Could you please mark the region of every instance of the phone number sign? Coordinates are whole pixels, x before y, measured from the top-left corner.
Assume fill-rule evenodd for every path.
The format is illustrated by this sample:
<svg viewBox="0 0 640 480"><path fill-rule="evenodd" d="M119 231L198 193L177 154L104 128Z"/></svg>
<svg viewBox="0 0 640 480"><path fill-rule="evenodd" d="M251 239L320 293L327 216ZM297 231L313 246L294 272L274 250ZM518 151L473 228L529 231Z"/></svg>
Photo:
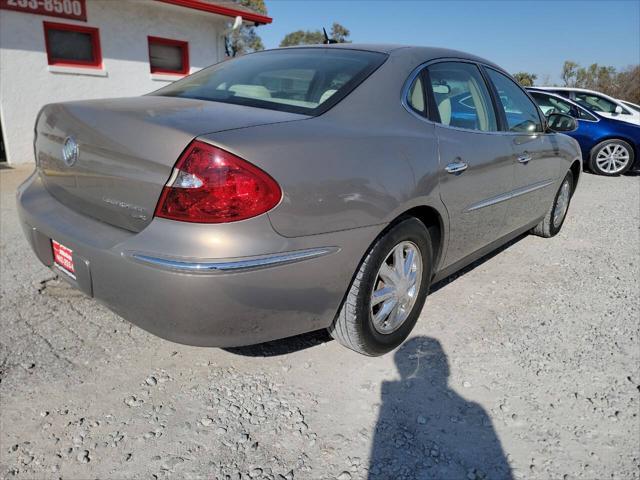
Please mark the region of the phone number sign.
<svg viewBox="0 0 640 480"><path fill-rule="evenodd" d="M86 0L0 0L0 9L11 10L19 12L66 18L76 20L87 21Z"/></svg>

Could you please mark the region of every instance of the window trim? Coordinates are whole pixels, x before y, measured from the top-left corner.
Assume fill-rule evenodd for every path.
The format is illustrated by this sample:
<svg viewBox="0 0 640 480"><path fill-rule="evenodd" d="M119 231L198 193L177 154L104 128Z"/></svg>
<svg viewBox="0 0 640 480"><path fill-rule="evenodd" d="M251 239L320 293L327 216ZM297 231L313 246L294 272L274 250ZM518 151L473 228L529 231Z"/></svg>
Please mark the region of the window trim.
<svg viewBox="0 0 640 480"><path fill-rule="evenodd" d="M48 65L62 67L73 67L95 69L103 69L100 41L100 35L99 28L71 24L43 21L44 39ZM47 34L49 30L56 30L85 33L89 34L91 39L92 50L94 61L80 61L65 59L57 59L52 56L51 48Z"/></svg>
<svg viewBox="0 0 640 480"><path fill-rule="evenodd" d="M147 37L148 41L148 56L150 71L152 75L156 74L167 75L180 75L184 76L189 74L190 69L189 58L189 42L187 41L178 40L148 35ZM152 43L163 45L177 46L181 48L182 56L182 70L173 70L158 68L154 67L151 62L151 47Z"/></svg>
<svg viewBox="0 0 640 480"><path fill-rule="evenodd" d="M483 70L484 64L471 59L452 57L445 57L427 61L419 65L414 69L405 82L402 92L401 103L405 109L420 119L439 126L456 130L481 134L503 134L512 132L504 132L501 128L501 121L493 95L492 86L488 83ZM497 130L492 130L486 131L442 124L440 118L431 83L428 68L433 65L441 63L452 63L451 62L472 64L478 69L488 91L491 100L489 106L493 108L496 119L496 124ZM408 97L413 80L419 75L422 75L425 92L427 108L427 116L419 115L410 105L408 101Z"/></svg>

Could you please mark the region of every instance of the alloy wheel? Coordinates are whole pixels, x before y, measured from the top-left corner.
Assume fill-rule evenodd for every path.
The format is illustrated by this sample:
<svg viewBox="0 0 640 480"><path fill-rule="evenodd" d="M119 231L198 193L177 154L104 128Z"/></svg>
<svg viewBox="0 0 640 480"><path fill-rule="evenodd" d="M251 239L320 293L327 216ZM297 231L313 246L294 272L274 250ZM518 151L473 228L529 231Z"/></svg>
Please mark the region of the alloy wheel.
<svg viewBox="0 0 640 480"><path fill-rule="evenodd" d="M622 172L627 165L630 159L630 153L626 147L617 143L613 143L606 145L598 151L596 158L596 163L599 169L608 174L616 174Z"/></svg>
<svg viewBox="0 0 640 480"><path fill-rule="evenodd" d="M377 332L383 334L389 334L397 330L405 321L411 312L416 302L422 279L423 270L422 255L417 245L409 241L403 241L393 248L382 263L376 275L370 301L370 314L373 325Z"/></svg>

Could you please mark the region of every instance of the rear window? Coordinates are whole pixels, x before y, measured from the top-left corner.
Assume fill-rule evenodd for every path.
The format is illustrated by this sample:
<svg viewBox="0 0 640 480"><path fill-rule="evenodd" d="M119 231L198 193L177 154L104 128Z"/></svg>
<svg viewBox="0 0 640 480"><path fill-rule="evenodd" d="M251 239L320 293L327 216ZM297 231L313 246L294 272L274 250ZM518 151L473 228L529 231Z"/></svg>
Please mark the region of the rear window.
<svg viewBox="0 0 640 480"><path fill-rule="evenodd" d="M157 95L200 99L225 103L232 103L289 112L316 115L334 105L383 63L388 56L382 53L355 50L322 48L296 48L255 53L217 64L176 82L153 93Z"/></svg>

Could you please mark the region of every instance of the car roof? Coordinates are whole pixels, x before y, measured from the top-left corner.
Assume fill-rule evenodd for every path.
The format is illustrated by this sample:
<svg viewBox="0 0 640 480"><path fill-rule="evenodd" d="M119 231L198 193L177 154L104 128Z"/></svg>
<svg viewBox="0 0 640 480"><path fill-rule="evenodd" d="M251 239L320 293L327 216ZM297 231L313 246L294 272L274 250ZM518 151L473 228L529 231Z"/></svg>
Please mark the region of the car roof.
<svg viewBox="0 0 640 480"><path fill-rule="evenodd" d="M574 87L552 87L544 86L542 87L534 87L543 90L567 91L581 92L595 94L616 102L620 102L615 98L601 92L589 89Z"/></svg>
<svg viewBox="0 0 640 480"><path fill-rule="evenodd" d="M619 99L617 100L625 104L630 105L636 108L640 108L640 105L634 103L626 100Z"/></svg>
<svg viewBox="0 0 640 480"><path fill-rule="evenodd" d="M378 44L356 43L340 43L338 44L303 45L283 48L312 48L345 49L368 51L382 53L396 57L415 57L420 59L422 63L441 58L451 58L467 60L486 64L504 72L504 69L494 63L479 56L456 50L438 47L416 46L397 44Z"/></svg>
<svg viewBox="0 0 640 480"><path fill-rule="evenodd" d="M601 93L596 91L588 89L576 87L571 87L551 86L541 86L537 87L533 87L536 88L547 90L569 91L579 91L593 93Z"/></svg>

